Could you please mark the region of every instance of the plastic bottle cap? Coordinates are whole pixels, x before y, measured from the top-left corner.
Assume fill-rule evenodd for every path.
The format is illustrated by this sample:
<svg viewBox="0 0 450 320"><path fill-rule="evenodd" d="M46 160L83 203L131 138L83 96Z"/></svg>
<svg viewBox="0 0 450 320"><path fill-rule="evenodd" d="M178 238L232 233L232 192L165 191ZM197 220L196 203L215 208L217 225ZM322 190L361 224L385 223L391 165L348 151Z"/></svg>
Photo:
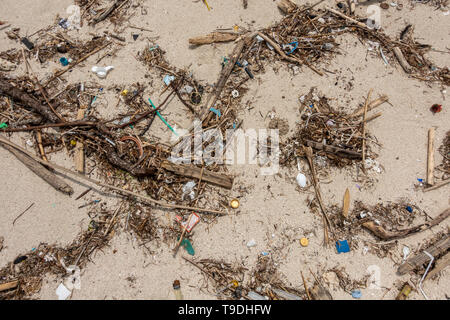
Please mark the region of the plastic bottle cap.
<svg viewBox="0 0 450 320"><path fill-rule="evenodd" d="M300 244L304 247L308 246L308 244L309 242L307 238L301 238L300 240Z"/></svg>
<svg viewBox="0 0 450 320"><path fill-rule="evenodd" d="M240 204L238 199L235 199L231 200L230 204L233 209L237 209L238 208Z"/></svg>

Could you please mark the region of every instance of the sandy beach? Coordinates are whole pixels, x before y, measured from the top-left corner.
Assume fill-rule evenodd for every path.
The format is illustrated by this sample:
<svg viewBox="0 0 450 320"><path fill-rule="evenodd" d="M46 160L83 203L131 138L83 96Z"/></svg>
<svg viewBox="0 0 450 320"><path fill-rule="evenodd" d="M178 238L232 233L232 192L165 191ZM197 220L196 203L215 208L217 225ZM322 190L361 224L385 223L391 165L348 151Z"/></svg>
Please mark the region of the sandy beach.
<svg viewBox="0 0 450 320"><path fill-rule="evenodd" d="M404 283L409 282L413 290L407 299L416 300L426 299L417 286L426 266L400 276L396 271L404 260L404 247L410 248L409 258L422 252L430 239L448 237L449 220L444 221L432 228L394 241L385 250L380 240L367 230L360 230L347 239L351 245L351 252L337 253L333 241L325 248L322 215L318 205L308 162L303 157L297 165L281 165L276 175L262 175L259 164L225 164L218 172L234 177L233 187L229 190L201 182L206 188L195 206L226 211L224 216L204 215L189 236L196 255L191 256L181 247L175 258L172 251L179 231L175 216L187 212L142 204L161 225L173 228L167 241L162 230L155 230L155 241L145 241L127 228L130 211L118 209L123 200L102 188L96 188L81 199L75 200L91 184L67 175L59 174L73 189L71 197L57 191L31 171L6 149L0 147L0 197L3 207L0 219L0 269L9 267L17 257L30 254L43 243L65 248L87 230L99 211L109 211L115 222L105 247L92 253L80 273L81 286L73 290L70 299L175 299L172 287L173 280L180 280L184 299L219 299L213 286L206 288L207 278L200 270L184 260L183 256L193 260L210 259L255 270L263 257L271 260L285 286L304 292L301 271L310 289L316 282L310 270L324 278L325 286L334 299L353 300L351 292L358 290L362 293L361 300L394 300ZM371 206L403 203L401 207L412 206L412 223L393 227L401 229L431 220L450 207L449 184L427 193L418 180L427 178L427 149L429 128L435 128L435 165L442 164L443 158L439 151L450 128L449 94L447 86L440 82L426 82L408 75L390 53L386 64L375 49L351 33L335 35L334 56L313 65L323 71L323 77L305 65L295 66L284 61L271 62L240 88L239 104L231 111L244 130L269 128L272 118L282 119L288 128L280 137L281 154L304 125L301 97L307 96L312 88L340 113L351 114L363 106L368 93L372 88L372 100L385 94L389 99L368 114L383 113L379 117L366 123L368 154L376 163L368 171L363 179L359 162L340 167L334 166L318 167L322 200L331 216L333 205L341 209L345 189L350 193L350 213L357 211L356 203ZM58 18L66 18L73 0L2 0L0 4L0 20L11 26L0 31L0 52L26 47L17 39L11 39L5 32L20 27L20 36L39 43L38 30L53 26L69 38L86 41L107 31L125 38L88 58L62 76L61 89L70 84L95 83L103 88L94 109L99 119L113 119L131 111L121 99L121 91L139 83L144 85L143 97L160 106L166 97L162 71L147 66L137 57L155 43L165 52L164 57L171 66L186 70L206 87L215 84L222 69L223 57L230 57L237 41L191 46L187 40L221 29L231 29L235 26L250 32L277 24L285 16L271 0L249 0L245 10L241 0L209 1L210 11L202 1L154 1L132 0L121 9L132 15L116 26L109 18L90 26L85 19L80 30L66 30L58 26ZM393 6L380 10L382 32L396 40L407 24L413 25L413 39L434 49L426 52L426 58L439 68L450 67L450 19L449 12L432 5L400 0ZM95 156L86 155L86 176L144 193L150 182L123 175L112 169L106 181L97 167ZM188 129L195 117L175 95L160 113L178 130ZM445 300L450 296L450 275L448 267L423 283L423 290L430 300ZM26 298L39 299L58 299L55 291L64 278L61 274L45 272L40 289ZM43 63L33 57L29 59L30 66L41 82L61 67L60 58L65 54L58 53ZM142 139L170 145L173 134L157 116ZM3 136L40 158L33 132L2 133ZM75 170L73 152L61 147L59 151L47 153L48 161ZM22 60L14 70L0 72L9 77L25 77L28 69ZM91 70L94 65L115 66L104 79L98 78ZM0 92L1 122L8 122L8 97ZM344 286L336 277L335 269L341 270L354 282ZM307 188L299 187L296 180L299 168L307 177ZM324 0L314 9L337 8L337 1ZM357 4L355 14L359 17L368 17L367 5ZM77 106L69 111L57 110L74 122ZM97 1L95 8L107 8L114 1ZM240 203L239 209L230 209L229 202L236 197ZM436 103L442 105L442 111L433 114L429 108ZM436 180L448 179L448 173L435 171ZM99 204L78 208L92 200L100 200ZM306 237L310 242L304 248L298 241ZM193 202L179 199L179 203L193 206ZM16 221L17 216L32 204L31 208ZM44 128L42 132L64 132ZM305 5L305 1L295 0L296 5ZM247 276L239 282L251 281L251 276ZM20 264L13 268L20 275ZM252 239L255 246L247 245Z"/></svg>

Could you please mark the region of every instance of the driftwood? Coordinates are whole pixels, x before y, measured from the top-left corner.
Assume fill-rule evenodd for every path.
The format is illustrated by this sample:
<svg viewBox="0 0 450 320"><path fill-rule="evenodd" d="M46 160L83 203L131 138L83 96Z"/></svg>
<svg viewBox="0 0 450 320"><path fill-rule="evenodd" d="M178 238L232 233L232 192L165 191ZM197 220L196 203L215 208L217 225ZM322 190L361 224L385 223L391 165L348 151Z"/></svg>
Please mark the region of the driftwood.
<svg viewBox="0 0 450 320"><path fill-rule="evenodd" d="M66 194L70 195L74 192L71 186L70 186L57 176L39 163L25 154L6 144L0 143L1 146L13 154L20 161L32 171L57 190Z"/></svg>
<svg viewBox="0 0 450 320"><path fill-rule="evenodd" d="M236 40L239 36L239 34L233 33L217 32L213 32L205 36L201 36L192 38L189 39L189 44L196 45L210 44L215 43L224 42L228 42Z"/></svg>
<svg viewBox="0 0 450 320"><path fill-rule="evenodd" d="M450 265L450 252L449 252L446 254L441 258L437 261L435 266L427 275L425 279L430 279L434 277L437 274L448 266Z"/></svg>
<svg viewBox="0 0 450 320"><path fill-rule="evenodd" d="M182 164L175 164L169 161L165 161L161 163L161 167L178 175L181 175L187 177L200 179L200 176L202 180L210 183L227 189L231 189L233 184L233 178L225 175L216 173L211 171L203 170L200 168L194 166L190 166Z"/></svg>
<svg viewBox="0 0 450 320"><path fill-rule="evenodd" d="M281 0L277 3L277 7L285 14L289 14L296 10L297 6L296 4L289 0Z"/></svg>
<svg viewBox="0 0 450 320"><path fill-rule="evenodd" d="M401 66L404 70L407 73L411 73L412 69L412 68L406 60L403 55L399 47L394 47L393 50L394 54L396 57Z"/></svg>
<svg viewBox="0 0 450 320"><path fill-rule="evenodd" d="M50 109L40 103L31 96L25 92L16 87L15 87L6 81L0 79L0 95L4 95L8 96L33 109L41 115L48 120L53 123L59 122L60 120L57 115L53 113Z"/></svg>
<svg viewBox="0 0 450 320"><path fill-rule="evenodd" d="M145 203L149 203L163 207L167 208L189 210L196 212L201 212L214 213L222 215L226 214L225 212L217 210L186 206L183 205L171 204L156 200L150 197L141 195L137 193L133 192L98 181L58 165L50 162L46 162L41 159L30 153L26 150L17 145L1 136L0 137L0 143L5 144L12 147L17 150L25 154L37 162L58 171L66 173L81 179L97 185L98 186L113 190L121 194L128 196Z"/></svg>
<svg viewBox="0 0 450 320"><path fill-rule="evenodd" d="M398 268L397 272L399 275L403 275L409 272L419 268L430 261L430 257L423 252L422 252L410 258L406 261ZM450 247L450 238L448 233L444 238L439 241L425 250L434 257L436 257L446 252Z"/></svg>
<svg viewBox="0 0 450 320"><path fill-rule="evenodd" d="M427 159L427 179L426 181L428 185L432 186L434 183L434 148L435 132L435 128L430 128L428 132L428 138Z"/></svg>
<svg viewBox="0 0 450 320"><path fill-rule="evenodd" d="M391 240L403 238L413 234L427 230L437 225L446 219L450 216L450 207L444 211L438 216L428 223L426 223L410 228L402 230L394 231L389 231L371 221L366 222L362 224L363 227L369 230L378 237L384 240Z"/></svg>
<svg viewBox="0 0 450 320"><path fill-rule="evenodd" d="M359 152L354 151L345 149L330 145L324 145L324 144L309 140L306 140L306 145L316 150L322 150L328 153L330 153L343 158L346 158L354 160L358 160L362 159L362 154Z"/></svg>

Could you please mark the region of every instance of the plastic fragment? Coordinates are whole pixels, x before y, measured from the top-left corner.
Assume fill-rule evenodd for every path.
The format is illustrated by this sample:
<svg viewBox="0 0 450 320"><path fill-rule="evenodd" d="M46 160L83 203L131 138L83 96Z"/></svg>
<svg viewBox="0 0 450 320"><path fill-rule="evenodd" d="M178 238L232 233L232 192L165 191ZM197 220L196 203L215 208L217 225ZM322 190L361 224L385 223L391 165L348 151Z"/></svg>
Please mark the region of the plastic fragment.
<svg viewBox="0 0 450 320"><path fill-rule="evenodd" d="M99 78L106 78L107 74L110 70L114 69L114 66L101 67L93 66L91 70L92 72L96 73Z"/></svg>

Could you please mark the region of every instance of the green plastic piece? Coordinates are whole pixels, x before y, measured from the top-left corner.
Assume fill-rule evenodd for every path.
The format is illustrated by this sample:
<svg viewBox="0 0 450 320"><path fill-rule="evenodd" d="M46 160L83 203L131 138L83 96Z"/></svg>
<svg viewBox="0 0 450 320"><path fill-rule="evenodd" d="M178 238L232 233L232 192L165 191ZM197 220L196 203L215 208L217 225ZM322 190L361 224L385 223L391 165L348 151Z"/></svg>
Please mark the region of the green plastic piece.
<svg viewBox="0 0 450 320"><path fill-rule="evenodd" d="M9 126L5 123L0 123L0 129L3 129L8 127Z"/></svg>
<svg viewBox="0 0 450 320"><path fill-rule="evenodd" d="M180 246L182 246L188 253L189 254L193 256L195 255L195 252L192 246L192 245L189 240L184 238L181 243ZM179 238L178 239L179 241Z"/></svg>

